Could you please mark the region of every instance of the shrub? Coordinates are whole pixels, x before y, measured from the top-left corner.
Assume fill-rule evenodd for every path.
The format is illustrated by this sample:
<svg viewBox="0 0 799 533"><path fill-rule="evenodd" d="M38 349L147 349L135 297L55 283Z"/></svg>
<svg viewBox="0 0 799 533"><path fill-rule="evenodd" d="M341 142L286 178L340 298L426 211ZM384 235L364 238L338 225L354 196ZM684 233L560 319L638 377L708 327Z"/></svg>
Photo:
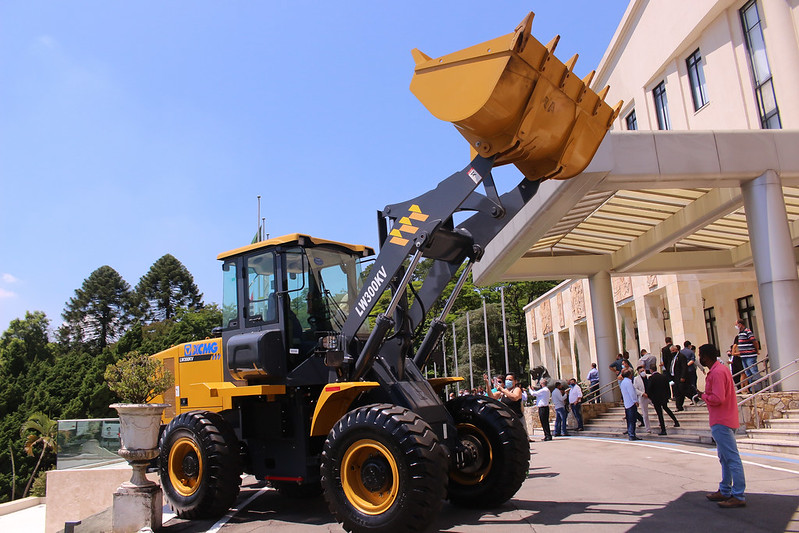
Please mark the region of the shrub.
<svg viewBox="0 0 799 533"><path fill-rule="evenodd" d="M141 404L147 403L164 392L174 384L173 374L165 369L161 360L147 356L136 351L131 351L120 359L116 364L107 366L104 377L109 389L117 395L122 403Z"/></svg>

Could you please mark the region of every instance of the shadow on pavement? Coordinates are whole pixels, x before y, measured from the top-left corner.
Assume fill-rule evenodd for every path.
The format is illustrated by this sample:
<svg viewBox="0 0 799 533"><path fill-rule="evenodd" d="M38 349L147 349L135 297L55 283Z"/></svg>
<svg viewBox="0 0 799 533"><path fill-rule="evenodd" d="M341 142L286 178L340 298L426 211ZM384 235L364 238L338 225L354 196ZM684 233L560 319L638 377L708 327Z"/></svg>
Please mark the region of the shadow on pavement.
<svg viewBox="0 0 799 533"><path fill-rule="evenodd" d="M245 509L236 513L225 525L224 530L228 528L236 530L235 524L251 524L255 527L266 522L273 526L280 522L297 526L306 525L321 525L335 523L322 496L303 499L286 497L274 490L268 490L247 505ZM218 520L182 520L178 518L173 518L163 527L161 531L172 533L183 533L204 532L209 530ZM262 489L262 485L255 484L242 488L237 501L240 504Z"/></svg>
<svg viewBox="0 0 799 533"><path fill-rule="evenodd" d="M716 531L735 532L766 532L799 531L799 496L747 494L747 507L736 509L722 509L705 498L705 492L688 492L665 505L649 503L566 502L513 500L495 509L485 510L462 509L445 503L438 524L440 530L456 530L465 526L476 526L489 527L500 525L508 527L527 525L534 530L535 526L569 526L592 525L619 531L647 533L654 531L678 531L682 533Z"/></svg>

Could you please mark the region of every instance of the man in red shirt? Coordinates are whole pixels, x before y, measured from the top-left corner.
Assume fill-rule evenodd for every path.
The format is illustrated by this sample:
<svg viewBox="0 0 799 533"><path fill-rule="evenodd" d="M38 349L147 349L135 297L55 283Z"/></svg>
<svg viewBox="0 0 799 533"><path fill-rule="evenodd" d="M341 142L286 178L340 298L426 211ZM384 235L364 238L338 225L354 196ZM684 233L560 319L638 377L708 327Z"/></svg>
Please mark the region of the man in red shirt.
<svg viewBox="0 0 799 533"><path fill-rule="evenodd" d="M717 360L718 353L715 345L705 344L699 348L700 363L709 369L706 379L706 391L697 395L707 404L712 437L716 441L718 455L722 470L722 478L717 492L706 495L709 500L718 502L719 506L723 508L745 507L745 476L735 437L735 431L739 426L739 417L735 387L730 370Z"/></svg>

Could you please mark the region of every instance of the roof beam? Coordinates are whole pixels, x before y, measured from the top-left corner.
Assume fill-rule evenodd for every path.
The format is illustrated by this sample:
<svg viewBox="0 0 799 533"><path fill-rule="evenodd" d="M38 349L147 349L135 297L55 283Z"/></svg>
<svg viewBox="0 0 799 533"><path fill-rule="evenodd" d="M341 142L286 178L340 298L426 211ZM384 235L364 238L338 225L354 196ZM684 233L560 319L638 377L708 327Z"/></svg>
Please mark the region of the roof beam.
<svg viewBox="0 0 799 533"><path fill-rule="evenodd" d="M613 253L611 257L612 269L617 272L625 272L638 263L675 243L711 223L718 218L726 215L740 208L743 202L740 187L713 189Z"/></svg>
<svg viewBox="0 0 799 533"><path fill-rule="evenodd" d="M499 276L509 268L555 225L605 177L606 172L589 173L584 171L577 179L562 180L548 180L541 184L538 192L486 247L486 251L482 259L475 264L473 271L474 283L481 285L489 285L500 280Z"/></svg>

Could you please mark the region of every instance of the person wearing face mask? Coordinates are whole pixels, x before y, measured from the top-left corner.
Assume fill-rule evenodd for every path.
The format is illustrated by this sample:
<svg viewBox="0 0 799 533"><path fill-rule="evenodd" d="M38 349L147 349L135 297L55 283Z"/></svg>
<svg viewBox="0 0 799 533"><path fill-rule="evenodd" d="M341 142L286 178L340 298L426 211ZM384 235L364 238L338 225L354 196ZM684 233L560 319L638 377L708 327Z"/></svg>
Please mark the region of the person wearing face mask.
<svg viewBox="0 0 799 533"><path fill-rule="evenodd" d="M488 393L491 397L500 401L507 406L521 419L523 416L521 404L522 404L522 392L516 381L514 373L508 373L503 384L498 384L496 394L492 391ZM487 376L484 376L487 382Z"/></svg>
<svg viewBox="0 0 799 533"><path fill-rule="evenodd" d="M738 319L735 326L738 333L736 337L738 352L744 368L744 373L747 377L750 384L754 383L761 378L757 366L757 359L759 351L759 345L757 340L751 330L742 319ZM750 387L748 392L755 393L761 388L761 383Z"/></svg>
<svg viewBox="0 0 799 533"><path fill-rule="evenodd" d="M576 420L577 424L577 431L584 431L582 414L581 410L582 398L583 397L581 388L578 386L575 378L571 378L569 381L570 392L569 390L569 402L571 407L572 413Z"/></svg>

